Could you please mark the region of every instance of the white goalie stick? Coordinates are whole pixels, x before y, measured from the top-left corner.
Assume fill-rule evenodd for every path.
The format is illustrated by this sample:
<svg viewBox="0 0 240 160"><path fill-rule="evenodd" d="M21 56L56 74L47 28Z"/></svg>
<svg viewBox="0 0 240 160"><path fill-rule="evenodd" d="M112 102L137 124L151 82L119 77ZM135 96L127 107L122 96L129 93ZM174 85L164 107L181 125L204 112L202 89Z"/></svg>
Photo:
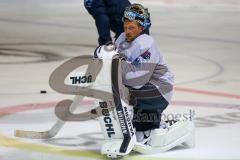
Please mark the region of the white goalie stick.
<svg viewBox="0 0 240 160"><path fill-rule="evenodd" d="M25 138L38 139L48 139L54 137L60 130L66 122L66 121L61 120L59 119L52 127L52 128L46 131L31 131L19 130L15 130L14 135L17 137ZM70 107L70 112L73 112L78 106L84 97L85 96L80 96L78 95L74 97L73 102Z"/></svg>

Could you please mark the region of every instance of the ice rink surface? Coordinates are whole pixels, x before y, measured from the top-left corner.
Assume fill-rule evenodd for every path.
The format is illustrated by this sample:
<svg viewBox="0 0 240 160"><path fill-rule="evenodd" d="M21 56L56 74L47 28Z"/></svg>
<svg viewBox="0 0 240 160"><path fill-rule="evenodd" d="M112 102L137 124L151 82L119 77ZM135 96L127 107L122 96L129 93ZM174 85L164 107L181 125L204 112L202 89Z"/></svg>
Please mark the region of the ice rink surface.
<svg viewBox="0 0 240 160"><path fill-rule="evenodd" d="M107 159L99 153L103 140L98 122L94 120L85 122L67 122L57 136L49 140L32 140L14 137L14 129L20 129L38 131L42 131L50 129L57 119L54 113L54 107L56 103L64 99L72 99L73 95L63 95L52 90L48 85L49 76L57 67L70 58L81 55L91 55L97 45L97 33L93 20L83 6L83 1L73 0L0 0L0 138L0 160L60 160ZM164 113L167 116L195 113L196 135L196 148L189 149L179 146L167 152L145 156L134 153L122 159L141 160L174 160L178 159L185 160L240 160L240 154L240 74L240 2L235 0L133 0L147 6L151 14L152 22L151 34L156 40L162 52L175 75L176 81L174 98L172 102ZM92 105L92 99L86 98L82 103L79 111L88 110ZM46 90L47 94L40 94L40 90Z"/></svg>

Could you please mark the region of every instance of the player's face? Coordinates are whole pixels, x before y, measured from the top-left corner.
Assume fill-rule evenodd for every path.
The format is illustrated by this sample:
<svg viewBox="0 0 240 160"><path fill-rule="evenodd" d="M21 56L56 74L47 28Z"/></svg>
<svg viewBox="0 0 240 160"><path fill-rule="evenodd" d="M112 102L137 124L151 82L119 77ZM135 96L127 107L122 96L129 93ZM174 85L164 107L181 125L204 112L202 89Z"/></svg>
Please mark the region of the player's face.
<svg viewBox="0 0 240 160"><path fill-rule="evenodd" d="M139 25L136 21L132 21L126 20L124 22L124 30L126 37L127 41L132 41L142 33L143 29L143 27L139 26Z"/></svg>

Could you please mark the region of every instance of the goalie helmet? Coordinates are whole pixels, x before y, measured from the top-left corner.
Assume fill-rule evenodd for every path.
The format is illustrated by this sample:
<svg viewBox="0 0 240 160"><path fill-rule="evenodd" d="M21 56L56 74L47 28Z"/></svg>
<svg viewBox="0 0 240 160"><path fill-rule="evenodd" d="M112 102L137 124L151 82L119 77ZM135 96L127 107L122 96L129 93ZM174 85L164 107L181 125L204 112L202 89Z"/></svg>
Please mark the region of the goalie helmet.
<svg viewBox="0 0 240 160"><path fill-rule="evenodd" d="M123 22L126 18L127 19L131 21L135 20L136 21L142 26L143 26L145 30L146 29L150 28L151 24L150 17L150 13L149 13L147 8L145 8L140 4L135 3L127 7L126 8L124 12Z"/></svg>

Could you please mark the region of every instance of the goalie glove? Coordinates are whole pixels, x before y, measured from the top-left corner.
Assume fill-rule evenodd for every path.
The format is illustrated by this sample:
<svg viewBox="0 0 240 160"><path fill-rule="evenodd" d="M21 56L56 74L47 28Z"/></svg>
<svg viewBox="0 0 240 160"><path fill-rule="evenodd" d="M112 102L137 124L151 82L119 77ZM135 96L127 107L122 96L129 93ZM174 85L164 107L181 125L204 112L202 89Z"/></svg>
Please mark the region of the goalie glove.
<svg viewBox="0 0 240 160"><path fill-rule="evenodd" d="M94 52L94 58L104 59L103 58L103 54L109 54L107 52L115 51L116 49L115 43L114 45L112 42L109 43L105 45L102 45L97 47ZM110 55L109 58L111 57Z"/></svg>

